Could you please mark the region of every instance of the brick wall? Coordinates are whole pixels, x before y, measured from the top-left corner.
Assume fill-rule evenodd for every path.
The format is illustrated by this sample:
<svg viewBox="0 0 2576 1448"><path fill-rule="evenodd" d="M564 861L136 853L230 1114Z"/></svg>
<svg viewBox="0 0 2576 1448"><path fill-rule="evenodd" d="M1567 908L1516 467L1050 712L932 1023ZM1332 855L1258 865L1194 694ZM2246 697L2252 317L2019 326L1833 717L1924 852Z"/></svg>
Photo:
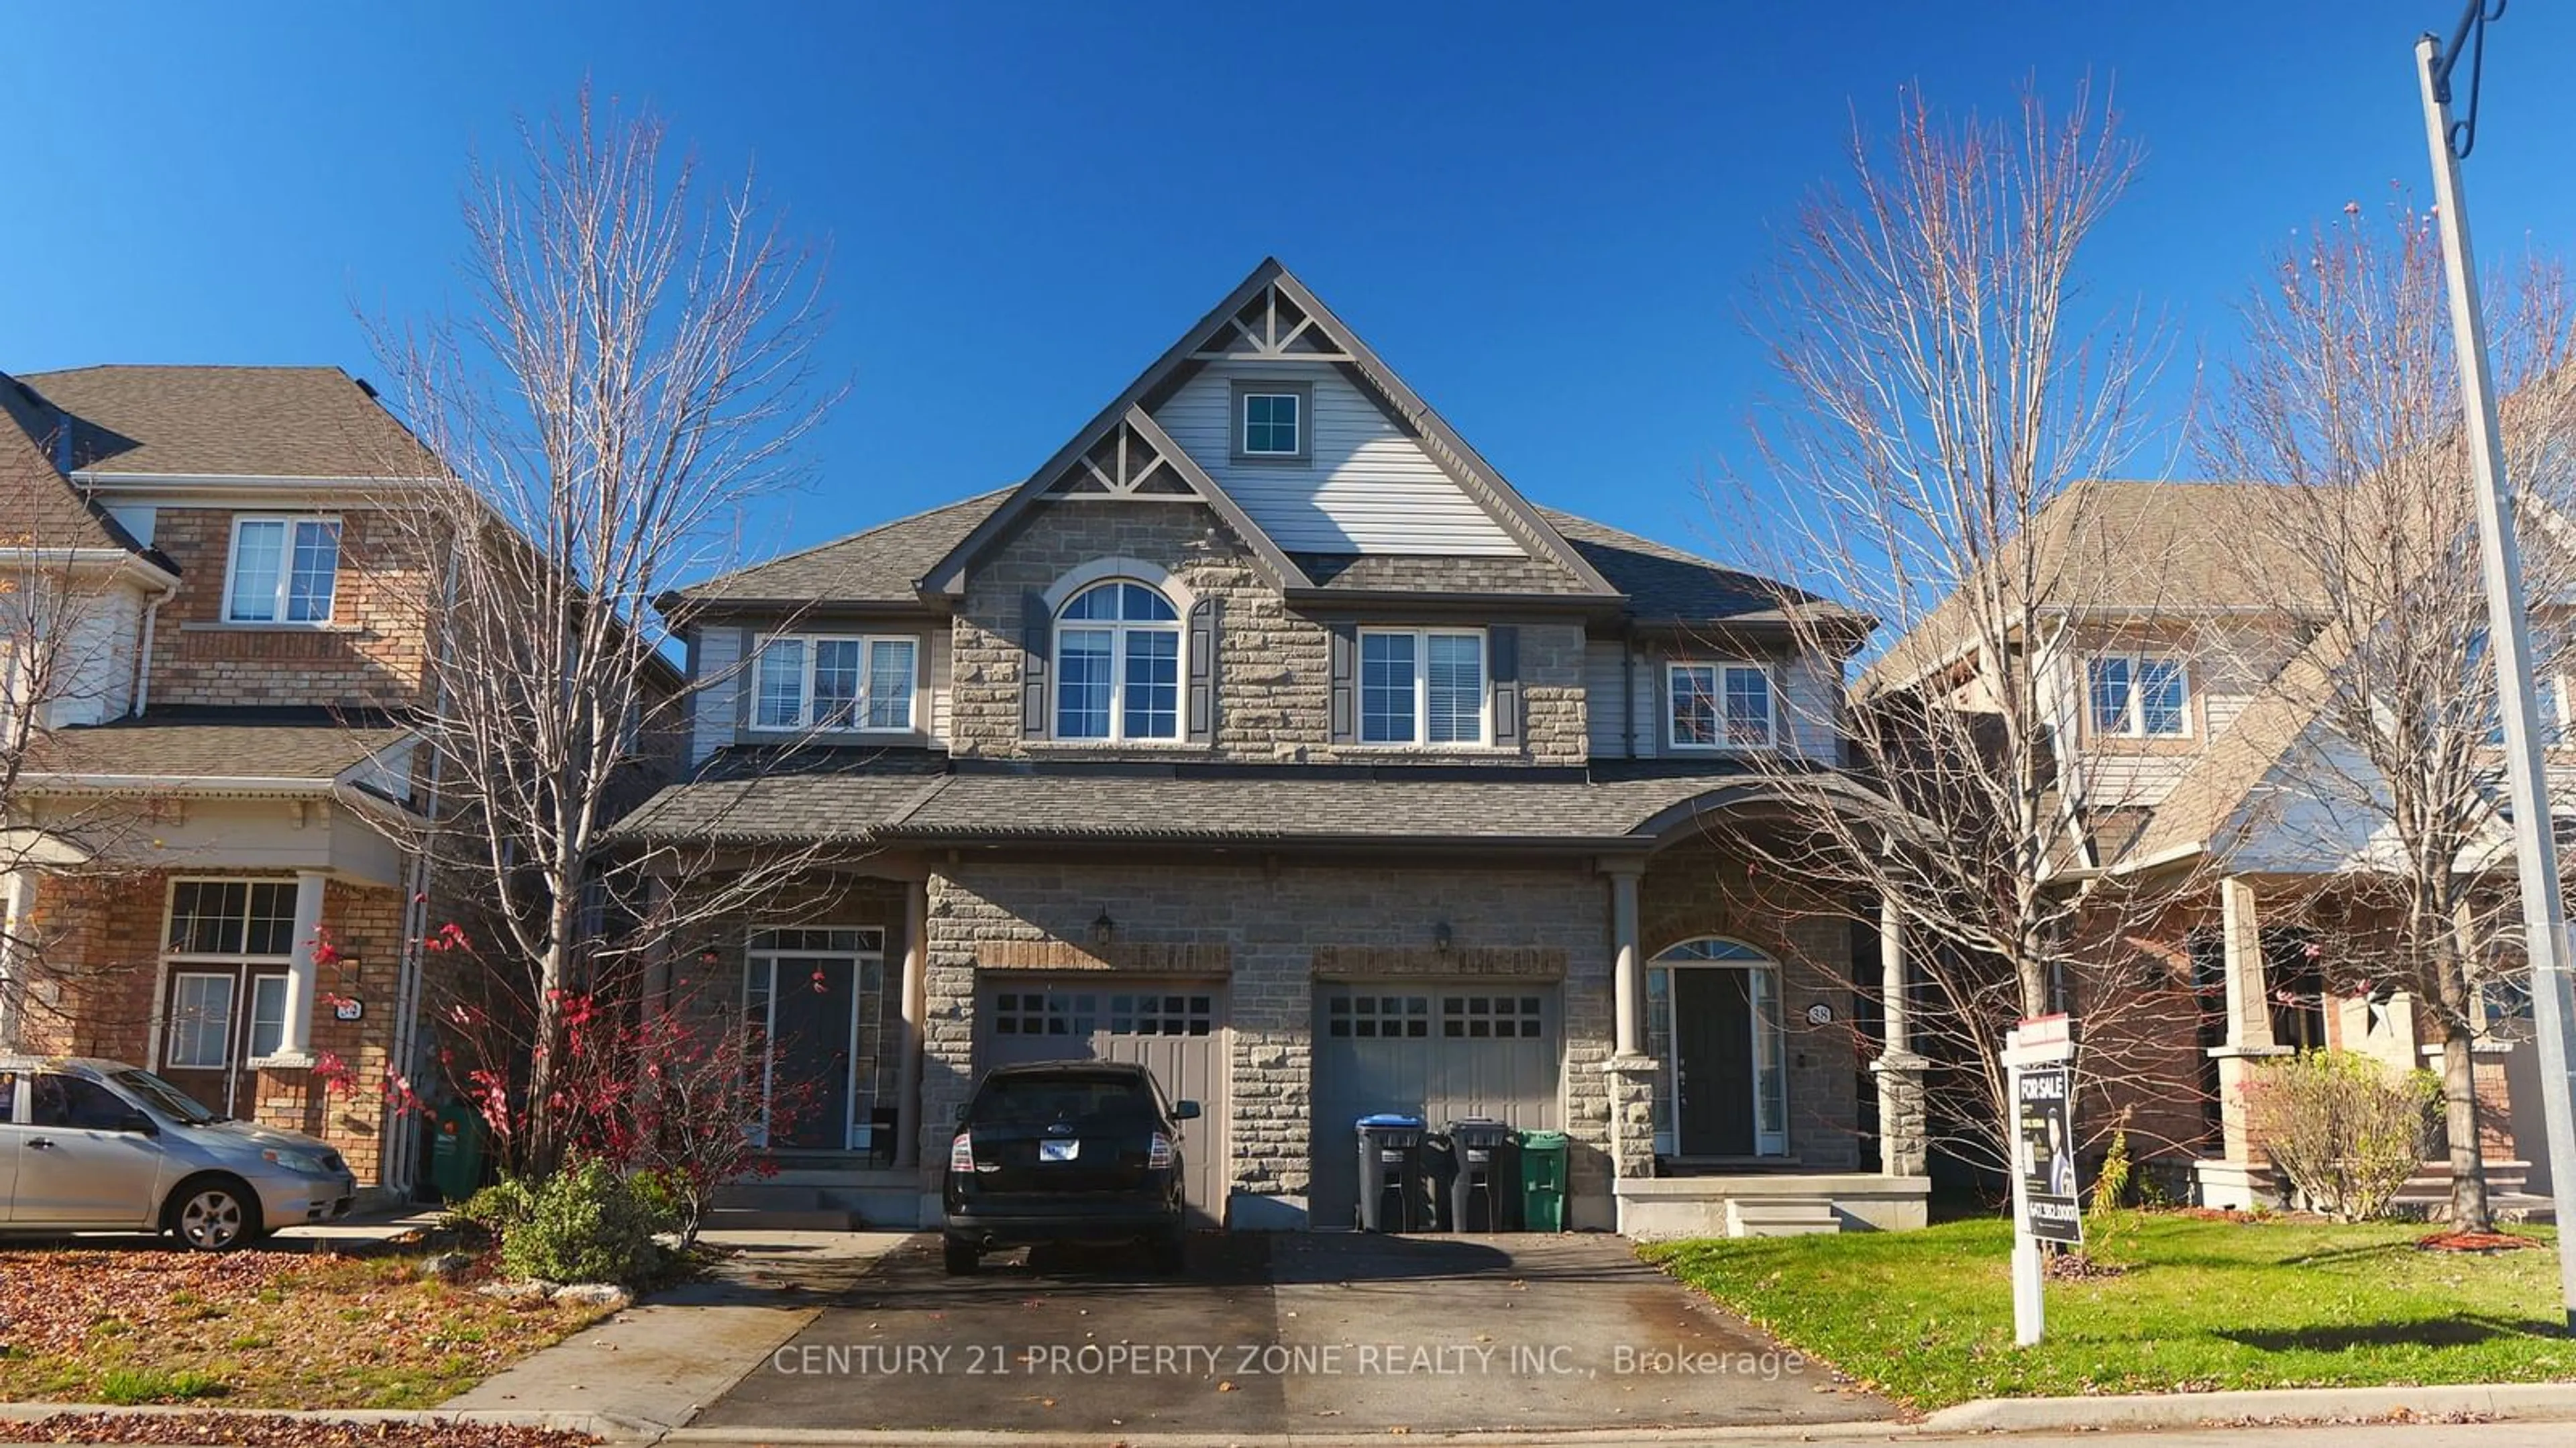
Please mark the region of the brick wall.
<svg viewBox="0 0 2576 1448"><path fill-rule="evenodd" d="M1203 505L1074 499L1041 505L1018 533L988 555L971 576L953 633L951 739L957 755L1007 756L1030 753L1020 731L1025 597L1045 590L1078 565L1112 557L1136 558L1165 569L1196 596L1222 600L1214 754L1241 760L1321 760L1336 757L1330 730L1330 635L1326 622L1294 610L1258 570L1248 549ZM1519 666L1523 684L1526 749L1509 753L1441 755L1443 762L1578 764L1586 757L1582 629L1570 622L1520 625Z"/></svg>
<svg viewBox="0 0 2576 1448"><path fill-rule="evenodd" d="M393 707L416 699L421 688L424 630L419 604L425 596L423 571L407 558L398 531L374 510L353 509L340 513L342 534L332 622L327 626L229 626L222 623L234 510L164 507L155 512L154 541L181 569L181 589L156 618L151 664L150 705L260 706L285 704Z"/></svg>

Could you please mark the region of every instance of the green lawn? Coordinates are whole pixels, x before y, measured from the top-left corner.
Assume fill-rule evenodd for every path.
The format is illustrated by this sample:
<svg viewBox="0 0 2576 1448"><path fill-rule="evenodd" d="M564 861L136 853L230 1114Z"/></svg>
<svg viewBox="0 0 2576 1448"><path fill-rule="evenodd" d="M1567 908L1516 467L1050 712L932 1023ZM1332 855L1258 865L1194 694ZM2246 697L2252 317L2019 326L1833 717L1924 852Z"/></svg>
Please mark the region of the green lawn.
<svg viewBox="0 0 2576 1448"><path fill-rule="evenodd" d="M2556 1257L2546 1250L2464 1255L2416 1250L2423 1225L2208 1221L2167 1214L2120 1214L2108 1239L2092 1225L2096 1258L2128 1266L2120 1277L2047 1284L2047 1337L2032 1350L2012 1345L2008 1224L1993 1219L1941 1224L1918 1232L1683 1242L1644 1246L1640 1253L1797 1348L1923 1410L1981 1397L2312 1386L2576 1380L2576 1342L2560 1335ZM2554 1242L2547 1228L2519 1229Z"/></svg>

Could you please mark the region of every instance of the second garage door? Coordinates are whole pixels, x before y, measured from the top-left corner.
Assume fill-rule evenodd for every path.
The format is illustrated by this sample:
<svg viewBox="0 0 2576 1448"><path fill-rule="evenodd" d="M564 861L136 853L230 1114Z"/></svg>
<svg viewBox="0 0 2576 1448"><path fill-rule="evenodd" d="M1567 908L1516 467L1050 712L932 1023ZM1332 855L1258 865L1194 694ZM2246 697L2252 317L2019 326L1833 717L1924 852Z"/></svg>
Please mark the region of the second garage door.
<svg viewBox="0 0 2576 1448"><path fill-rule="evenodd" d="M1352 1225L1357 1193L1355 1119L1382 1111L1421 1116L1434 1131L1456 1118L1479 1116L1501 1119L1520 1129L1560 1127L1558 988L1554 982L1360 982L1319 987L1316 996L1316 1075L1311 1219L1319 1228Z"/></svg>
<svg viewBox="0 0 2576 1448"><path fill-rule="evenodd" d="M1224 986L1219 982L1104 977L1065 981L1034 977L997 977L984 982L978 994L976 1072L1003 1065L1063 1060L1129 1061L1150 1068L1169 1098L1198 1100L1204 1115L1182 1129L1189 1204L1203 1226L1222 1221L1229 1188L1226 1091L1228 1067Z"/></svg>

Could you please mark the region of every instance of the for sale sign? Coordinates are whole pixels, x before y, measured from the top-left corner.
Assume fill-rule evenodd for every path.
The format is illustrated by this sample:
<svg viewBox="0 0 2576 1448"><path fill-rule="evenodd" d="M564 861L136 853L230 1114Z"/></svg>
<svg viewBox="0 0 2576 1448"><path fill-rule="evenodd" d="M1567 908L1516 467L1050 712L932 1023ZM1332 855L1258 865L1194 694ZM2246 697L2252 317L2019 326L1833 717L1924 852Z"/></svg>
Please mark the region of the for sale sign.
<svg viewBox="0 0 2576 1448"><path fill-rule="evenodd" d="M2072 1065L2061 1063L2023 1066L2017 1071L2024 1230L2035 1239L2080 1245L2082 1230L2070 1112L2072 1088Z"/></svg>

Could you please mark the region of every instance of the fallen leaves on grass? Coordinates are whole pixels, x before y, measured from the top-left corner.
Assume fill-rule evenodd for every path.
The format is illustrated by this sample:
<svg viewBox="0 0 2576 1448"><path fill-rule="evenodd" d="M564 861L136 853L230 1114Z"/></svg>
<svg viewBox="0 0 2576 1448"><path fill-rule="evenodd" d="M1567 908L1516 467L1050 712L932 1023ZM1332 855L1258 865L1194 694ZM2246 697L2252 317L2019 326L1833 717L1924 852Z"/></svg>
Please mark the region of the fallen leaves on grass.
<svg viewBox="0 0 2576 1448"><path fill-rule="evenodd" d="M541 1302L520 1309L477 1296L465 1285L423 1280L411 1258L254 1251L217 1256L172 1250L62 1250L0 1251L0 1400L161 1402L218 1396L243 1407L412 1407L433 1404L534 1349L550 1344L602 1315L596 1308Z"/></svg>
<svg viewBox="0 0 2576 1448"><path fill-rule="evenodd" d="M2463 1252L2490 1252L2542 1247L2542 1243L2534 1239L2495 1232L2439 1232L2419 1238L2415 1244L2420 1250Z"/></svg>
<svg viewBox="0 0 2576 1448"><path fill-rule="evenodd" d="M586 1448L601 1441L591 1435L566 1431L451 1420L367 1422L234 1412L174 1414L67 1413L4 1425L10 1441L36 1443L238 1445L248 1448Z"/></svg>

